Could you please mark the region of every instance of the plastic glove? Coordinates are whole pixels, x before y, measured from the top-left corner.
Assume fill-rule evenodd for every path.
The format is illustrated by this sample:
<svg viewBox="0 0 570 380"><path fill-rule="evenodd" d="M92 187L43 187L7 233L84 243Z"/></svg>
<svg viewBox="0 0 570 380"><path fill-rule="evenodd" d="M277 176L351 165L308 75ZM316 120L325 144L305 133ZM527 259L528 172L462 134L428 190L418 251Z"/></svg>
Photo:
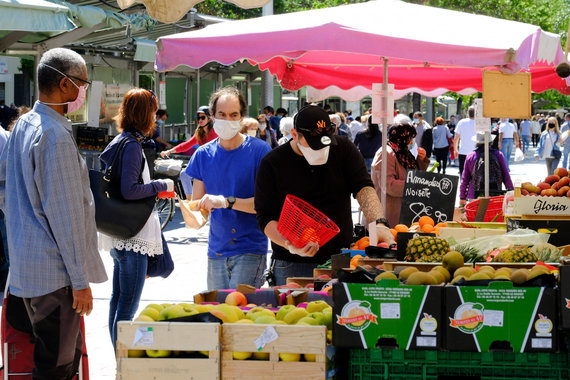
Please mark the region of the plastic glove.
<svg viewBox="0 0 570 380"><path fill-rule="evenodd" d="M205 194L201 199L199 203L199 208L202 209L209 210L211 211L216 208L226 208L227 206L226 198L224 196L220 195L215 195Z"/></svg>
<svg viewBox="0 0 570 380"><path fill-rule="evenodd" d="M304 257L312 257L316 254L319 249L319 244L316 242L309 242L302 248L298 248L288 241L286 241L285 244L290 253Z"/></svg>
<svg viewBox="0 0 570 380"><path fill-rule="evenodd" d="M376 231L378 239L378 243L383 242L384 242L390 245L396 243L392 234L389 228L382 224L378 224L377 226L376 224Z"/></svg>
<svg viewBox="0 0 570 380"><path fill-rule="evenodd" d="M171 154L170 150L164 150L166 151L161 151L160 154L161 158L165 158L169 156Z"/></svg>
<svg viewBox="0 0 570 380"><path fill-rule="evenodd" d="M175 196L174 188L174 184L173 180L169 179L160 179L162 180L157 180L167 185L167 189L164 191L158 193L158 198L171 198Z"/></svg>
<svg viewBox="0 0 570 380"><path fill-rule="evenodd" d="M424 159L426 156L426 152L424 148L418 147L418 153L417 157L419 161L424 160Z"/></svg>

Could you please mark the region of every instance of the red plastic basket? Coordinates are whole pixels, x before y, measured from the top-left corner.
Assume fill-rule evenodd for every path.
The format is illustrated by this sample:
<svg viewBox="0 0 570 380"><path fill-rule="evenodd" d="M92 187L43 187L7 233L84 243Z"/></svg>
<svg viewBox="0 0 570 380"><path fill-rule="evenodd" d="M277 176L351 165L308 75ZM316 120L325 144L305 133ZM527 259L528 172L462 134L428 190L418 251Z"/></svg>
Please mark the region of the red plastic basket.
<svg viewBox="0 0 570 380"><path fill-rule="evenodd" d="M503 216L502 211L504 196L494 196L496 197L491 197L484 217L483 222L490 222L494 219L497 214L500 214L494 222L503 222ZM476 214L479 203L479 200L475 200L465 205L465 213L468 221L473 222L475 219Z"/></svg>
<svg viewBox="0 0 570 380"><path fill-rule="evenodd" d="M329 218L321 212L306 202L299 198L289 194L286 196L277 227L278 231L290 242L298 248L304 247L308 242L313 241L317 242L321 247L341 231L338 226Z"/></svg>

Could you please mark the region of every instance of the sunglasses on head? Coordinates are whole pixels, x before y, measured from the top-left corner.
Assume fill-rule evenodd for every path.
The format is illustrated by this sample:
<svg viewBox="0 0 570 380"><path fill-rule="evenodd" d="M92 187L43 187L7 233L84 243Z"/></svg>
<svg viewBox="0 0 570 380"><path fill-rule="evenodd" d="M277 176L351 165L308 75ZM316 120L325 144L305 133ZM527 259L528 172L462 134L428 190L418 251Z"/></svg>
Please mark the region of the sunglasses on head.
<svg viewBox="0 0 570 380"><path fill-rule="evenodd" d="M315 128L310 130L303 128L296 128L304 135L316 136L325 135L329 135L333 133L334 133L335 127L332 123L326 125L326 127L322 128Z"/></svg>

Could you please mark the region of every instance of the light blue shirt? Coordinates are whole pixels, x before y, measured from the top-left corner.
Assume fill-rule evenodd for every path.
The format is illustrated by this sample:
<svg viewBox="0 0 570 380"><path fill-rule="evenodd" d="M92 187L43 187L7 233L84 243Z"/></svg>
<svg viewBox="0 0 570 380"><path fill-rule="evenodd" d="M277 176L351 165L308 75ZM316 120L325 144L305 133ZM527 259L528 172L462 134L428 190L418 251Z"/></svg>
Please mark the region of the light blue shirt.
<svg viewBox="0 0 570 380"><path fill-rule="evenodd" d="M263 141L254 137L246 136L244 142L238 147L232 150L226 150L219 145L219 139L214 140L200 147L193 155L186 170L187 175L203 182L207 194L229 196L234 196L238 198L250 198L254 196L255 182L258 167L261 160L272 148ZM266 255L268 246L268 240L264 233L258 228L256 215L232 209L215 208L210 215L210 224L208 248L208 257L215 258L220 258L249 253Z"/></svg>
<svg viewBox="0 0 570 380"><path fill-rule="evenodd" d="M97 246L94 203L89 184L88 170L72 136L71 122L46 105L36 102L32 111L20 117L0 158L0 207L5 213L7 229L10 265L10 290L15 296L26 298L41 296L67 286L79 290L87 288L90 282L96 283L105 281L107 277Z"/></svg>
<svg viewBox="0 0 570 380"><path fill-rule="evenodd" d="M529 120L525 120L523 121L522 121L520 126L521 128L521 136L530 136L531 134L531 123Z"/></svg>
<svg viewBox="0 0 570 380"><path fill-rule="evenodd" d="M565 132L570 130L570 121L565 121L562 125L560 130L561 134ZM563 144L564 147L570 147L570 136L568 139L567 137Z"/></svg>
<svg viewBox="0 0 570 380"><path fill-rule="evenodd" d="M449 146L448 139L452 137L451 133L446 125L435 125L433 128L433 148L444 148Z"/></svg>

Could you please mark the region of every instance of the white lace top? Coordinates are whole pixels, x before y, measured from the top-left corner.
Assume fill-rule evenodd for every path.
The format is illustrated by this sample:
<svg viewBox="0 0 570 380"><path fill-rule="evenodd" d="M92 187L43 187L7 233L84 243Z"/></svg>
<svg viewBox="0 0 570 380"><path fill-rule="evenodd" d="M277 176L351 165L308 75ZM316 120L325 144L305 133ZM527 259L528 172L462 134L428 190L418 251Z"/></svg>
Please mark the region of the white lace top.
<svg viewBox="0 0 570 380"><path fill-rule="evenodd" d="M99 233L99 248L108 251L112 248L120 250L126 250L151 256L163 254L160 222L157 213L154 209L149 218L144 226L138 234L129 239L120 239ZM142 175L143 183L150 183L150 176L148 167L145 163ZM143 154L143 159L146 159Z"/></svg>

